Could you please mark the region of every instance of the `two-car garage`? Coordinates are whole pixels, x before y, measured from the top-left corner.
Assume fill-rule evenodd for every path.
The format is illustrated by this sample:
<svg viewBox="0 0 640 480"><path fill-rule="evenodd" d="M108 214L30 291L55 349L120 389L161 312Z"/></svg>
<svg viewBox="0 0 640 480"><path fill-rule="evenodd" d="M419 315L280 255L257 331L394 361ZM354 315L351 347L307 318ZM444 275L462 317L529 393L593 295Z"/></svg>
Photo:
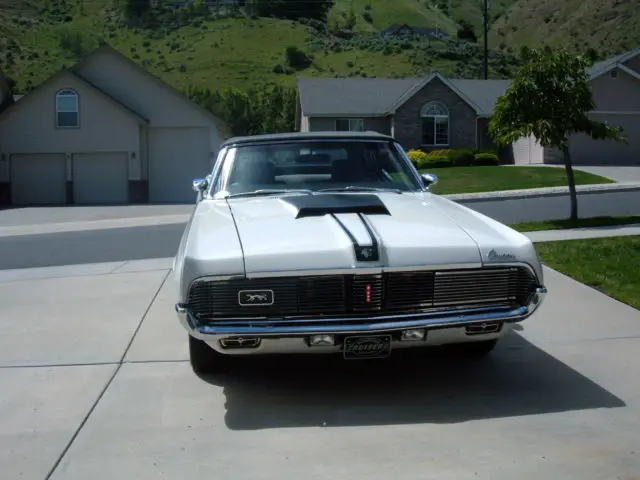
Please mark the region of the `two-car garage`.
<svg viewBox="0 0 640 480"><path fill-rule="evenodd" d="M31 154L15 154L11 156L10 170L12 198L13 205L52 205L69 203L80 204L124 204L129 202L128 183L128 157L126 152L110 152L106 153L83 153L68 155L61 153ZM70 200L67 185L71 186L71 198Z"/></svg>
<svg viewBox="0 0 640 480"><path fill-rule="evenodd" d="M168 128L154 127L147 130L140 136L139 151L90 152L86 153L58 153L14 154L10 155L9 175L11 184L12 200L13 205L58 205L63 204L96 205L130 204L130 184L145 183L148 194L144 196L152 203L191 203L196 199L191 187L193 178L206 176L212 169L212 151L211 130L205 127Z"/></svg>

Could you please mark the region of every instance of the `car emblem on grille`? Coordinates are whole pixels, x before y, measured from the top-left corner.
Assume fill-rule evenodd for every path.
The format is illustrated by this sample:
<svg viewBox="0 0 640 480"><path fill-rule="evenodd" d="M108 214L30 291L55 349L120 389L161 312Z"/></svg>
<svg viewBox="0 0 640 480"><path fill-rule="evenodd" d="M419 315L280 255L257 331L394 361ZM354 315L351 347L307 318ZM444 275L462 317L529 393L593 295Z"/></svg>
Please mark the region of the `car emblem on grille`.
<svg viewBox="0 0 640 480"><path fill-rule="evenodd" d="M242 290L238 292L238 302L240 306L268 306L274 304L274 294L273 290Z"/></svg>
<svg viewBox="0 0 640 480"><path fill-rule="evenodd" d="M515 255L508 253L501 253L495 252L497 251L493 249L488 252L488 259L491 260L513 260L516 258Z"/></svg>

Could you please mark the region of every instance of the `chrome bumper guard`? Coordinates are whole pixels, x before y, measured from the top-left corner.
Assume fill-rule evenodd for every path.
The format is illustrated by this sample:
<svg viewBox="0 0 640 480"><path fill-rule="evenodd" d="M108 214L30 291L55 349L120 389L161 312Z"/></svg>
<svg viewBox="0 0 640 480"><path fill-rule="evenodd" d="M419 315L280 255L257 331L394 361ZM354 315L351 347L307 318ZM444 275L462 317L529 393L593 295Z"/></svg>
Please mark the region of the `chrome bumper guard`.
<svg viewBox="0 0 640 480"><path fill-rule="evenodd" d="M222 320L214 324L200 324L184 304L176 304L175 309L184 327L197 338L206 339L210 336L231 335L274 336L293 336L318 334L368 333L420 328L460 327L477 322L498 321L509 323L521 322L533 314L542 303L547 293L546 287L540 286L534 290L527 305L513 309L507 308L498 309L494 308L487 309L479 308L463 310L431 312L407 315L391 315L370 317L368 323L354 324L354 320L364 320L351 317L325 319L324 323L321 319L292 320L275 318L268 320ZM241 322L245 325L236 325Z"/></svg>

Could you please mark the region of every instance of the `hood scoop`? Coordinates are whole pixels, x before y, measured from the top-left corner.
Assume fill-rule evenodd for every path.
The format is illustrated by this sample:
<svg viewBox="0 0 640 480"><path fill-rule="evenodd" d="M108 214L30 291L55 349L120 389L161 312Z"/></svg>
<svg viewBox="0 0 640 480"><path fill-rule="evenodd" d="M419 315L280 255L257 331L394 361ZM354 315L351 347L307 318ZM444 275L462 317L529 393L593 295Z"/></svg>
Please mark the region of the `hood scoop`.
<svg viewBox="0 0 640 480"><path fill-rule="evenodd" d="M296 212L295 218L313 217L334 214L350 214L383 215L390 215L389 211L385 205L377 195L369 194L319 194L317 195L298 195L285 197L278 199L282 202L286 204Z"/></svg>

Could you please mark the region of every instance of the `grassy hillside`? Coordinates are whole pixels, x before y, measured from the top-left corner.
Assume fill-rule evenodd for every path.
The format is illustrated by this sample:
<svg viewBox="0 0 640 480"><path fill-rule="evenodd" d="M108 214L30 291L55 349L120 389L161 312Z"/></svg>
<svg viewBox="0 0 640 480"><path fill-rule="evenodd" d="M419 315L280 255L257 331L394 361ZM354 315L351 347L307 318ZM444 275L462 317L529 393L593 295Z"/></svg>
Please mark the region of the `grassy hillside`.
<svg viewBox="0 0 640 480"><path fill-rule="evenodd" d="M246 88L266 82L294 85L296 76L414 76L437 70L449 75L472 77L480 72L482 57L478 47L460 45L456 42L436 41L409 42L391 39L385 40L374 34L364 34L352 39L340 39L295 22L273 19L247 19L190 20L180 28L174 23L151 30L132 29L123 25L110 0L68 0L64 9L52 10L47 0L31 0L14 11L8 23L10 34L0 41L0 68L17 81L18 89L24 91L37 85L64 66L69 66L97 46L101 38L176 87L182 89L190 85L218 89L228 87ZM296 46L314 57L309 68L294 71L286 67L284 51L288 46ZM494 52L491 58L492 75L506 76L515 59ZM371 1L371 13L385 19L390 12L383 10L386 0ZM396 0L406 1L407 9L415 0Z"/></svg>
<svg viewBox="0 0 640 480"><path fill-rule="evenodd" d="M561 45L581 50L591 47L606 55L620 53L640 46L640 11L637 0L518 0L504 15L493 24L490 36L491 41L497 43L503 42L507 45L526 45L531 46L544 44Z"/></svg>
<svg viewBox="0 0 640 480"><path fill-rule="evenodd" d="M438 28L451 35L455 35L457 29L455 20L444 13L433 7L433 2L428 0L337 0L329 16L329 21L339 21L345 18L352 6L357 18L357 28L361 31L368 31L383 30L394 24L405 24L421 27ZM370 13L371 23L366 20L366 12Z"/></svg>

